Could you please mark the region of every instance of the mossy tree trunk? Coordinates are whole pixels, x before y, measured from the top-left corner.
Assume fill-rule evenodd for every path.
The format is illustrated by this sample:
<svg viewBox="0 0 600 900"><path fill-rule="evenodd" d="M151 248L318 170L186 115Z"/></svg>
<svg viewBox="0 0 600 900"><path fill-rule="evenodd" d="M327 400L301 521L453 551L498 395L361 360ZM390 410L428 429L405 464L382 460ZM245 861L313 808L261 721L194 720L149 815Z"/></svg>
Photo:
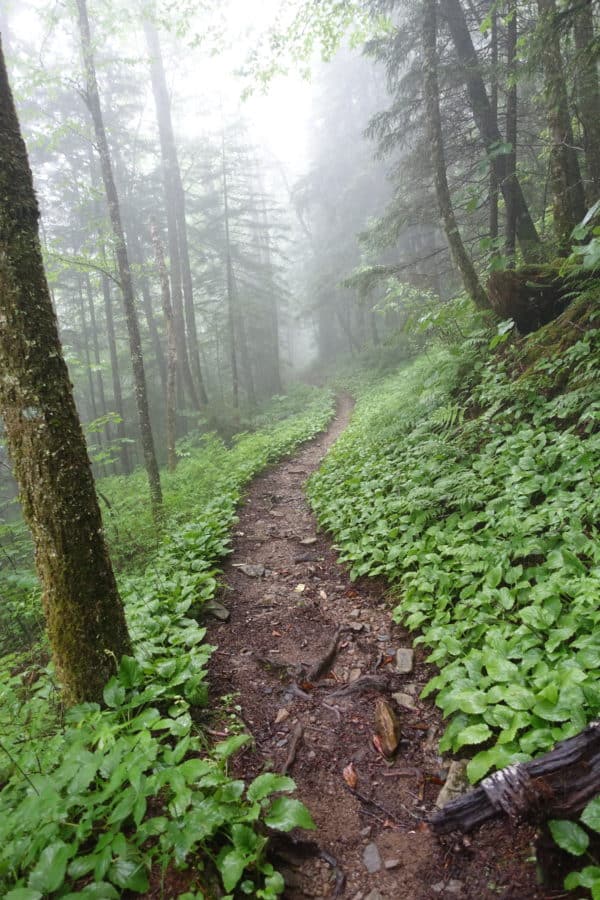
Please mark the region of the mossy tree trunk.
<svg viewBox="0 0 600 900"><path fill-rule="evenodd" d="M162 493L150 419L146 380L133 286L121 215L101 106L94 60L86 0L77 0L78 22L86 82L86 100L93 123L100 162L101 171L113 235L128 334L143 455L149 486L151 508L155 521L159 521L162 513Z"/></svg>
<svg viewBox="0 0 600 900"><path fill-rule="evenodd" d="M577 53L575 78L577 95L578 115L583 130L584 148L587 168L586 195L587 204L591 207L600 197L600 86L597 63L597 44L598 38L595 32L592 5L582 3L577 12L574 23L574 36Z"/></svg>
<svg viewBox="0 0 600 900"><path fill-rule="evenodd" d="M518 29L518 5L517 0L507 0L506 9L506 55L507 59L506 68L507 81L506 100L506 142L510 148L506 156L506 188L504 194L506 214L505 229L505 248L509 267L514 267L514 261L516 246L516 204L514 194L517 172L518 109L517 64Z"/></svg>
<svg viewBox="0 0 600 900"><path fill-rule="evenodd" d="M568 96L560 43L560 33L557 26L557 11L555 0L537 0L543 66L545 77L546 116L552 144L550 155L550 178L553 194L554 228L560 252L566 255L570 248L572 230L585 214L585 200L582 180L574 142Z"/></svg>
<svg viewBox="0 0 600 900"><path fill-rule="evenodd" d="M441 217L452 257L461 275L465 289L476 305L481 308L489 308L489 301L476 273L473 263L463 243L453 209L447 176L439 100L438 60L437 47L437 0L424 0L422 14L422 36L424 67L424 86L427 123L431 149L436 194Z"/></svg>
<svg viewBox="0 0 600 900"><path fill-rule="evenodd" d="M86 448L58 335L58 329L44 272L38 234L39 213L25 146L21 135L0 46L0 412L4 420L8 444L20 490L24 516L32 532L50 642L56 668L67 702L101 701L103 688L120 657L131 650L125 619L103 535L102 523Z"/></svg>

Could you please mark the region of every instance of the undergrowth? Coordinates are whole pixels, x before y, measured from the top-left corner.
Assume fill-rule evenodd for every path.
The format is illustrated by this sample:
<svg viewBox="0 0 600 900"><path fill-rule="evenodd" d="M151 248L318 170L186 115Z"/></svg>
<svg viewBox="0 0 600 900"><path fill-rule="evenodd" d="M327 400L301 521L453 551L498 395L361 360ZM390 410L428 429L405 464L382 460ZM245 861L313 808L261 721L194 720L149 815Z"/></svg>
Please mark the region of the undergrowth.
<svg viewBox="0 0 600 900"><path fill-rule="evenodd" d="M352 576L386 576L397 598L396 619L419 633L416 640L430 648L429 660L440 669L422 695L436 694L436 702L449 721L440 749L475 753L467 769L473 782L492 769L533 756L581 730L600 710L600 543L597 536L600 511L600 333L588 317L585 326L553 323L556 342L549 341L549 330L490 352L489 336L477 332L458 348L441 348L360 393L353 420L310 483L310 498L321 525L334 534L342 560L349 564Z"/></svg>
<svg viewBox="0 0 600 900"><path fill-rule="evenodd" d="M204 642L205 630L198 621L202 605L216 593L219 560L229 551L229 534L243 487L254 474L324 428L333 413L332 396L327 391L313 391L304 411L285 419L277 417L260 432L240 436L229 450L213 437L203 439L171 479L165 479L170 516L169 531L144 572L119 578L136 657L124 657L104 693L106 708L87 703L63 712L50 667L24 664L17 655L4 656L0 669L0 891L8 900L40 900L43 896L117 898L125 892L144 893L172 868L191 869L193 886L182 898L232 897L234 889L258 898L274 898L283 891L283 879L265 859L268 828L286 831L296 826L314 827L308 812L296 799L286 796L294 787L292 779L266 772L248 785L227 775L227 759L250 739L240 732L211 748L204 739L207 697L206 668L213 648Z"/></svg>

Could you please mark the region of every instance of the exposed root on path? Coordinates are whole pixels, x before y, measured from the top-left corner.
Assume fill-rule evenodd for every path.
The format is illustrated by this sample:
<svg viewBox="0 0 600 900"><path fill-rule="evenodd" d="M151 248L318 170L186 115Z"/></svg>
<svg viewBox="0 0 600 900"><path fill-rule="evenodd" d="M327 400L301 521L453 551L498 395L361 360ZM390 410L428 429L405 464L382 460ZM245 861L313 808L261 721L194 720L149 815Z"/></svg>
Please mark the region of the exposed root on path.
<svg viewBox="0 0 600 900"><path fill-rule="evenodd" d="M373 582L353 584L337 561L330 539L320 533L302 494L303 482L348 421L352 403L346 398L330 431L302 449L293 460L286 461L256 479L241 510L234 551L225 573L230 621L211 626L209 640L219 646L212 659L211 683L216 696L226 695L241 706L241 718L254 737L254 745L232 762L238 777L249 779L267 770L294 774L299 798L308 806L318 826L316 841L274 839L273 854L286 845L289 852L283 870L287 900L343 896L353 900L535 900L544 896L535 883L534 869L528 865L530 831L508 834L496 826L485 826L468 848L460 840L441 845L421 823L432 811L448 764L437 753L437 740L444 729L437 709L418 698L431 673L417 650L413 671L401 674L395 667L397 649L410 647L410 637L392 622L384 586ZM379 741L382 701L390 721L398 726L391 759L381 753L390 748ZM352 772L351 786L344 779L344 770ZM227 731L221 720L214 730Z"/></svg>

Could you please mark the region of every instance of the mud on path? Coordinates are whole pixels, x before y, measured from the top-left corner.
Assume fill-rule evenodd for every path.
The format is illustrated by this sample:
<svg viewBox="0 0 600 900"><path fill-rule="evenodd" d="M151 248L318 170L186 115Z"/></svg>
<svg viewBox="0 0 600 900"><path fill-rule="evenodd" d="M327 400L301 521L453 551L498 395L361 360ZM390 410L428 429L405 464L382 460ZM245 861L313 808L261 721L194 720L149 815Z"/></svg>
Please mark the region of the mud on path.
<svg viewBox="0 0 600 900"><path fill-rule="evenodd" d="M231 611L230 621L210 627L209 640L219 646L212 663L211 682L214 695L234 694L255 745L239 755L233 765L236 775L251 778L268 768L281 772L287 767L298 786L298 796L310 809L319 830L302 836L317 842L322 856L307 856L288 848L277 862L286 879L286 898L332 897L336 895L360 900L445 898L530 900L547 896L536 886L534 867L525 860L531 856L531 831L489 826L470 839L437 840L418 825L434 805L448 765L437 754L437 741L443 729L438 710L417 698L430 675L417 650L412 671L399 675L394 662L397 649L412 646L408 633L393 624L383 585L371 582L353 585L339 563L328 535L320 534L304 495L304 483L348 423L353 405L349 398L342 398L330 429L284 462L255 479L240 511L233 552L225 570L224 602ZM401 738L398 752L390 763L373 746L376 703L381 697L389 702L400 720ZM307 672L325 656L339 627L344 626L332 664L308 685ZM342 770L352 762L358 778L354 793L345 783ZM350 684L357 686L348 693L333 695ZM345 876L344 887L334 867L334 861Z"/></svg>

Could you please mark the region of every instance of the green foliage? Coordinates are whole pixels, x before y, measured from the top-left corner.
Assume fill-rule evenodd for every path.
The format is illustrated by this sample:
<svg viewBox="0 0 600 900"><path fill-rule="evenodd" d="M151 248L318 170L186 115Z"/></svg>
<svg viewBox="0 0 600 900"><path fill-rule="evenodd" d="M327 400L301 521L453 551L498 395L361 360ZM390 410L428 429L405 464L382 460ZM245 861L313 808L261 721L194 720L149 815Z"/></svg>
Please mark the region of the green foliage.
<svg viewBox="0 0 600 900"><path fill-rule="evenodd" d="M396 374L363 390L352 422L310 484L310 498L321 525L332 532L353 577L384 576L392 583L400 600L395 618L420 634L416 640L432 649L429 658L440 670L426 687L450 722L441 743L441 750L481 747L470 762L469 775L474 782L491 770L549 749L556 741L573 735L600 711L600 651L598 597L600 586L600 544L598 540L600 459L600 332L591 327L578 329L571 340L544 351L541 333L522 343L502 346L501 355L489 357L489 339L471 338L457 349L440 349Z"/></svg>
<svg viewBox="0 0 600 900"><path fill-rule="evenodd" d="M314 828L309 812L295 799L272 795L291 792L293 780L267 772L247 786L227 774L227 759L250 739L237 733L208 750L201 732L207 696L206 668L213 648L204 642L205 630L197 621L203 604L215 594L220 561L229 549L229 534L244 484L260 469L284 455L325 426L333 411L331 393L314 391L304 412L276 421L259 433L241 436L229 450L213 436L208 436L169 482L170 536L164 539L145 571L119 579L136 656L123 658L104 692L105 708L85 703L63 714L50 667L25 667L17 656L5 657L0 666L0 883L2 896L33 899L53 894L102 898L148 892L152 870L196 867L198 888L207 893L218 878L228 894L241 885L244 893L269 900L282 894L283 879L266 860L267 829Z"/></svg>
<svg viewBox="0 0 600 900"><path fill-rule="evenodd" d="M553 838L560 848L573 855L579 857L586 855L594 865L587 865L580 870L570 873L566 878L564 883L566 890L575 890L582 887L590 891L593 900L600 900L600 866L597 865L597 861L588 850L590 843L589 831L600 834L600 797L596 797L587 804L580 817L580 823L568 820L553 820L548 823Z"/></svg>

